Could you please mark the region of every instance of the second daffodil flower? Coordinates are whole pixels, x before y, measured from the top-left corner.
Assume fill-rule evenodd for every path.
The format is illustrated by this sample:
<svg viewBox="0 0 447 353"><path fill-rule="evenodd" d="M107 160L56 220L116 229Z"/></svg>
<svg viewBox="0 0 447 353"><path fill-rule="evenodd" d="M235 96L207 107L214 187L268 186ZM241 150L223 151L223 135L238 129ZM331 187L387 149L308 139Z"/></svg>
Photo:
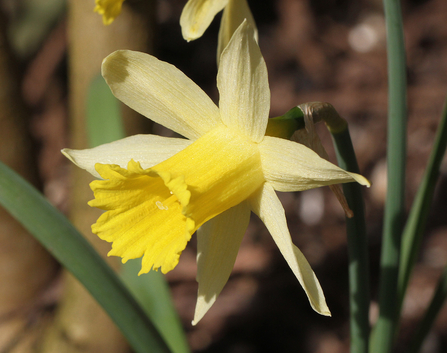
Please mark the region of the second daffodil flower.
<svg viewBox="0 0 447 353"><path fill-rule="evenodd" d="M121 12L122 6L124 0L95 0L96 7L95 5L94 11L102 15L104 25L110 25Z"/></svg>
<svg viewBox="0 0 447 353"><path fill-rule="evenodd" d="M287 226L284 210L275 191L299 191L330 184L356 181L364 185L370 185L364 177L343 170L323 159L310 149L298 143L265 135L270 105L270 95L266 66L248 22L242 22L223 53L217 79L220 96L219 109L200 88L175 67L147 54L130 51L116 51L103 61L102 73L115 96L140 113L188 138L168 138L151 135L137 135L87 150L63 150L64 154L78 166L103 179L90 183L95 197L89 205L106 210L91 228L100 238L113 243L109 255L121 256L123 261L143 257L140 274L159 269L164 273L173 269L192 234L197 230L198 243L197 265L198 297L193 324L197 323L213 304L230 276L238 250L252 211L264 222L282 254L304 289L314 310L323 315L330 315L321 287L309 264L301 252L292 242Z"/></svg>
<svg viewBox="0 0 447 353"><path fill-rule="evenodd" d="M182 34L185 40L189 41L197 39L201 37L209 26L218 12L223 11L218 38L217 61L219 62L221 53L229 42L233 34L245 19L254 28L253 35L257 41L257 31L255 21L248 5L247 0L189 0L183 10L180 19L180 23L182 30Z"/></svg>

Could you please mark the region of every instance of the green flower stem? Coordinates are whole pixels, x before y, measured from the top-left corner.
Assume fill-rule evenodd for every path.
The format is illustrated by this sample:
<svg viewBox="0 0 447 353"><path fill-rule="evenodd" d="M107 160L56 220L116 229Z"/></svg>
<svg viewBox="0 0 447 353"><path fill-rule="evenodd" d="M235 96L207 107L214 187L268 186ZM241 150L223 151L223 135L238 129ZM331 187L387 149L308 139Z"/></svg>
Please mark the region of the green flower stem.
<svg viewBox="0 0 447 353"><path fill-rule="evenodd" d="M65 267L88 289L93 296L107 312L121 330L134 350L139 353L166 353L171 351L152 323L113 271L96 252L84 238L62 214L58 211L35 189L21 177L9 168L0 162L0 204L4 207Z"/></svg>
<svg viewBox="0 0 447 353"><path fill-rule="evenodd" d="M357 183L345 183L342 188L349 206L354 212L354 217L346 218L349 262L350 319L351 353L367 353L369 348L369 335L370 331L369 322L370 291L369 284L369 271L368 248L364 210L364 205L361 186ZM332 135L336 150L339 167L351 172L360 173L346 120L339 116L333 106L327 103L313 103L311 107L314 121L320 119L324 121Z"/></svg>
<svg viewBox="0 0 447 353"><path fill-rule="evenodd" d="M387 195L385 209L381 257L381 271L379 287L379 307L380 311L378 320L373 332L372 342L373 352L388 353L392 350L398 318L397 305L397 289L399 258L401 239L404 224L405 208L404 202L405 196L406 141L406 70L405 49L400 2L396 0L384 0L385 13L387 32L388 74L389 80L388 121L387 162L388 178Z"/></svg>
<svg viewBox="0 0 447 353"><path fill-rule="evenodd" d="M349 283L350 301L351 353L364 353L368 352L369 346L369 335L370 331L369 322L369 311L370 299L369 276L368 248L364 210L364 205L361 186L357 183L347 183L343 185L343 190L349 206L354 212L354 217L350 218L346 218L349 261ZM338 162L340 167L351 172L359 173L359 170L356 159L348 128L346 130L332 134L335 143Z"/></svg>
<svg viewBox="0 0 447 353"><path fill-rule="evenodd" d="M432 327L447 297L447 266L446 266L441 277L432 300L421 322L420 323L407 352L410 353L416 353L420 351L423 341L424 343L425 338Z"/></svg>
<svg viewBox="0 0 447 353"><path fill-rule="evenodd" d="M269 119L266 131L266 135L271 136L287 139L290 139L294 132L300 129L305 128L304 117L303 111L298 107L294 107L287 112L283 115Z"/></svg>
<svg viewBox="0 0 447 353"><path fill-rule="evenodd" d="M401 308L403 302L409 279L417 257L426 223L430 207L433 197L437 180L439 176L440 168L447 146L447 98L446 100L443 112L436 136L431 155L430 155L426 170L414 201L403 233L401 251L399 278L398 284L399 304Z"/></svg>
<svg viewBox="0 0 447 353"><path fill-rule="evenodd" d="M367 353L369 348L369 308L370 298L368 252L363 200L361 186L356 183L343 184L343 190L349 206L354 212L354 217L346 218L347 224L347 230L349 261L350 304L351 328L351 353ZM305 111L307 106L312 115L313 122L317 122L323 120L331 133L334 141L340 167L351 172L360 173L350 136L347 121L342 119L330 103L312 102L292 109L283 116L270 119L266 135L286 138L290 138L294 131L305 127L304 118Z"/></svg>

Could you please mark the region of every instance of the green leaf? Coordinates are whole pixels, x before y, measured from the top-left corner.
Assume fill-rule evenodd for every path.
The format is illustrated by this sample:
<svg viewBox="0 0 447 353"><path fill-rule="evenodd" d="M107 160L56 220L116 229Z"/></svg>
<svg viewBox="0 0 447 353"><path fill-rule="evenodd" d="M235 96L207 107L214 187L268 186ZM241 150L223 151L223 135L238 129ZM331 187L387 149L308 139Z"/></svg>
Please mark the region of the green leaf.
<svg viewBox="0 0 447 353"><path fill-rule="evenodd" d="M150 318L167 342L168 345L174 353L185 353L190 351L179 318L172 301L169 287L162 273L154 271L138 276L141 266L141 260L130 260L123 266L121 276L124 282Z"/></svg>
<svg viewBox="0 0 447 353"><path fill-rule="evenodd" d="M399 292L399 307L401 309L408 284L409 279L418 255L422 238L434 193L437 179L439 177L441 164L445 154L447 146L447 98L444 105L443 114L436 135L431 155L430 155L426 170L412 206L403 234L399 278L398 286ZM412 352L418 352L423 342L443 304L447 295L447 266L440 280L432 301L415 335L409 350Z"/></svg>
<svg viewBox="0 0 447 353"><path fill-rule="evenodd" d="M436 183L439 176L441 164L447 147L447 98L442 117L438 128L433 147L425 172L411 209L403 234L399 278L399 298L401 307L404 298L410 275L417 257L431 204L434 194Z"/></svg>
<svg viewBox="0 0 447 353"><path fill-rule="evenodd" d="M135 300L113 271L66 218L57 210L32 186L21 177L5 165L0 162L0 204L4 207L68 270L80 281L98 302L107 312L121 330L134 350L139 353L171 352L155 327Z"/></svg>
<svg viewBox="0 0 447 353"><path fill-rule="evenodd" d="M400 0L384 0L384 5L387 34L388 89L387 171L388 175L387 193L383 229L380 269L379 298L379 318L373 330L371 352L387 353L392 351L398 319L398 306L397 289L399 262L401 238L404 224L405 210L405 185L406 151L407 100L405 47Z"/></svg>

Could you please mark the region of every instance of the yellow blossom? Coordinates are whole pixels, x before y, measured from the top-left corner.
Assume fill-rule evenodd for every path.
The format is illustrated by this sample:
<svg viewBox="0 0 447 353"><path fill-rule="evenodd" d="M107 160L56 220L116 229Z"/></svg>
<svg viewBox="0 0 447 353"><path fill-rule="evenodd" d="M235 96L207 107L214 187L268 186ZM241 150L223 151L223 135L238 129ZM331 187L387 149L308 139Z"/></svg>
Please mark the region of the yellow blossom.
<svg viewBox="0 0 447 353"><path fill-rule="evenodd" d="M198 299L193 324L197 323L212 305L230 276L238 250L252 211L264 222L282 254L305 291L314 310L324 315L330 315L320 284L305 257L292 242L287 226L284 210L275 191L299 191L332 184L356 181L364 185L370 185L364 177L343 170L320 157L310 149L298 143L265 135L270 105L270 94L265 62L253 37L253 30L245 20L236 31L222 55L217 80L220 96L219 107L195 84L175 67L147 54L125 50L112 53L103 62L102 73L115 96L134 110L188 138L168 138L151 135L138 135L86 150L63 150L64 154L77 165L102 179L90 183L95 197L89 204L106 211L91 228L100 238L113 243L109 255L121 256L124 262L130 259L143 257L140 274L159 268L164 273L176 267L180 255L193 233L197 230Z"/></svg>
<svg viewBox="0 0 447 353"><path fill-rule="evenodd" d="M222 16L218 39L218 44L217 57L219 62L222 52L230 40L232 35L245 18L254 29L254 36L257 41L257 31L254 19L246 0L189 0L185 6L181 14L180 23L182 30L182 34L185 40L190 41L200 38L211 23L217 13L224 9Z"/></svg>
<svg viewBox="0 0 447 353"><path fill-rule="evenodd" d="M94 11L98 13L103 16L103 21L104 25L110 25L121 12L122 4L125 0L95 0L96 5L94 9Z"/></svg>

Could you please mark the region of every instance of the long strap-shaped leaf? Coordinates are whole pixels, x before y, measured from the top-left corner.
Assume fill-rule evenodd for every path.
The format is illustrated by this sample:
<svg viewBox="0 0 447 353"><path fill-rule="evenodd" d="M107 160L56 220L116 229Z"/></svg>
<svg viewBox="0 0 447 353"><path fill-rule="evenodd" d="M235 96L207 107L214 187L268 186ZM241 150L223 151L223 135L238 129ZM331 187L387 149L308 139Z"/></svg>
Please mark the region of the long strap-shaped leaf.
<svg viewBox="0 0 447 353"><path fill-rule="evenodd" d="M409 279L415 263L422 239L431 204L434 194L436 183L439 176L441 164L447 148L447 100L446 98L440 124L437 131L435 140L425 173L417 194L413 203L407 223L403 234L400 267L399 278L399 305L402 306ZM409 347L409 352L418 352L427 334L430 330L447 296L447 265L439 282L431 303Z"/></svg>
<svg viewBox="0 0 447 353"><path fill-rule="evenodd" d="M21 177L9 168L0 162L0 204L6 208L17 220L47 248L49 252L81 282L108 313L123 333L134 350L139 353L171 352L154 326L113 271L65 217L57 210L34 188Z"/></svg>
<svg viewBox="0 0 447 353"><path fill-rule="evenodd" d="M383 0L387 31L388 91L387 170L388 174L387 196L386 200L381 253L379 295L379 318L373 330L371 342L372 352L388 353L392 351L394 340L394 335L398 319L397 310L397 286L401 237L403 229L405 212L405 178L406 156L406 121L407 117L406 92L406 70L405 47L400 0Z"/></svg>
<svg viewBox="0 0 447 353"><path fill-rule="evenodd" d="M436 183L439 176L441 163L443 159L447 146L447 98L446 100L442 116L433 147L424 176L415 198L403 233L398 287L399 291L399 304L402 305L408 282L418 254L430 207L434 194Z"/></svg>

